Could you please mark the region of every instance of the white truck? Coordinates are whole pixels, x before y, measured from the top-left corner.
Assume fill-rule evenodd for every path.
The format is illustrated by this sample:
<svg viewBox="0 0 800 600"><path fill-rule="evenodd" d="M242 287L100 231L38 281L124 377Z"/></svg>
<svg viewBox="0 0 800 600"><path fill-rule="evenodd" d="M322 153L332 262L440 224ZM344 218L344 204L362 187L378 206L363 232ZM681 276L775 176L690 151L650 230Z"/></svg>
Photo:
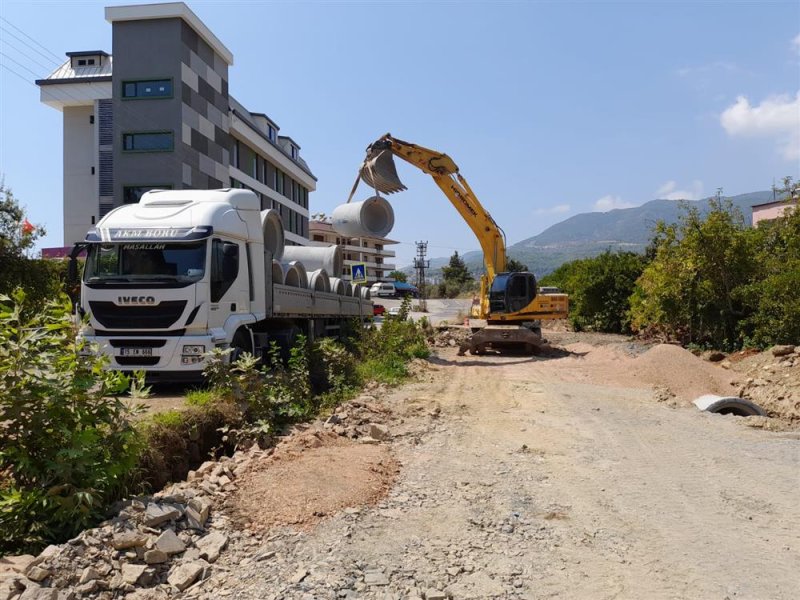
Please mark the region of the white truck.
<svg viewBox="0 0 800 600"><path fill-rule="evenodd" d="M150 380L199 379L205 364L205 353L214 348L233 348L233 355L246 351L259 355L274 341L287 346L301 333L312 338L336 332L345 320L372 317L373 308L367 291L331 276L321 267L309 275L298 260L281 264L284 243L282 226L275 210L261 211L259 198L251 191L242 189L150 191L138 203L121 206L105 215L72 254L71 272L76 275L75 258L81 250L87 250L78 311L89 318L80 335L91 343L95 343L110 357L110 367L124 371L145 370ZM334 254L331 248L302 248L307 252Z"/></svg>

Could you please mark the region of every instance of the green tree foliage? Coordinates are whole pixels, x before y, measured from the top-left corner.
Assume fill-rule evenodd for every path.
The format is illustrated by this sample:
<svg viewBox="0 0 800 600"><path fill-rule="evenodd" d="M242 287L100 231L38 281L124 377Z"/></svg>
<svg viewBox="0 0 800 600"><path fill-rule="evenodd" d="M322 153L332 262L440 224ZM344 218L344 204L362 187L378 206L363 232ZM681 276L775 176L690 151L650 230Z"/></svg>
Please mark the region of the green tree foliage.
<svg viewBox="0 0 800 600"><path fill-rule="evenodd" d="M629 299L632 293L637 279L641 274L645 264L645 258L632 252L622 252L616 253L608 251L596 257L576 260L565 264L541 280L542 285L558 287L570 295L570 319L574 328L578 330L588 329L596 331L619 333L626 333L630 331L629 309Z"/></svg>
<svg viewBox="0 0 800 600"><path fill-rule="evenodd" d="M0 553L30 549L70 537L101 518L103 509L120 495L130 481L138 457L138 437L131 424L131 411L116 396L128 387L130 380L121 373L103 370L104 362L94 354L84 353L76 340L70 301L63 295L32 316L25 309L25 294L18 289L13 299L0 295Z"/></svg>
<svg viewBox="0 0 800 600"><path fill-rule="evenodd" d="M388 274L388 278L393 279L399 282L407 282L407 275L401 271L397 270L393 270Z"/></svg>
<svg viewBox="0 0 800 600"><path fill-rule="evenodd" d="M459 255L456 250L451 257L448 265L442 267L443 282L439 284L439 295L443 297L450 298L455 297L461 293L473 289L475 282L464 261Z"/></svg>
<svg viewBox="0 0 800 600"><path fill-rule="evenodd" d="M800 344L800 209L787 210L781 218L760 223L754 234L756 241L755 260L758 266L753 282L737 290L737 294L747 306L751 313L741 324L742 333L746 340L758 346L766 346L774 344ZM800 185L786 177L782 191L787 200L800 200Z"/></svg>
<svg viewBox="0 0 800 600"><path fill-rule="evenodd" d="M507 272L529 272L528 266L517 260L513 258L509 257L507 260L506 269Z"/></svg>
<svg viewBox="0 0 800 600"><path fill-rule="evenodd" d="M66 267L62 262L33 259L28 257L35 243L45 232L43 228L31 225L26 220L24 211L10 189L0 180L0 294L10 295L16 287L22 287L27 295L26 308L32 311L39 310L47 300L56 297L61 290L66 273Z"/></svg>

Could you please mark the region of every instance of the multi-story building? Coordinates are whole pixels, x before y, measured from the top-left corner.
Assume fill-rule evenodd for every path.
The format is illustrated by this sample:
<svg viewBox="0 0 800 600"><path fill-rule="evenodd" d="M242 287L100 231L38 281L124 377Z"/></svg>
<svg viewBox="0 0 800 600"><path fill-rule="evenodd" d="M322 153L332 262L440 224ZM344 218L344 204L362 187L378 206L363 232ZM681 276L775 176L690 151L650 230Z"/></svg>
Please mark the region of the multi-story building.
<svg viewBox="0 0 800 600"><path fill-rule="evenodd" d="M798 199L789 200L788 197L780 200L776 199L770 202L754 205L752 207L752 218L753 226L756 226L759 222L772 220L780 217L790 210L795 210L798 205Z"/></svg>
<svg viewBox="0 0 800 600"><path fill-rule="evenodd" d="M279 135L280 127L264 113L250 112L229 94L229 67L233 65L233 54L185 4L184 2L105 7L105 19L112 24L112 54L96 50L67 53L68 60L44 80L38 80L42 102L63 112L64 176L64 246L83 240L92 225L115 206L136 202L149 189L209 189L244 186L258 193L263 207L278 209L285 225L287 244L308 244L309 193L315 190L316 178L300 155L300 146L288 136Z"/></svg>
<svg viewBox="0 0 800 600"><path fill-rule="evenodd" d="M386 238L368 237L346 238L334 231L331 224L324 220L312 220L309 225L311 245L318 245L322 246L337 245L341 246L344 260L343 274L338 275L347 280L351 279L351 265L365 263L367 278L369 284L379 281L392 281L387 275L397 267L391 262L385 260L395 258L395 251L384 249L388 245L399 243Z"/></svg>

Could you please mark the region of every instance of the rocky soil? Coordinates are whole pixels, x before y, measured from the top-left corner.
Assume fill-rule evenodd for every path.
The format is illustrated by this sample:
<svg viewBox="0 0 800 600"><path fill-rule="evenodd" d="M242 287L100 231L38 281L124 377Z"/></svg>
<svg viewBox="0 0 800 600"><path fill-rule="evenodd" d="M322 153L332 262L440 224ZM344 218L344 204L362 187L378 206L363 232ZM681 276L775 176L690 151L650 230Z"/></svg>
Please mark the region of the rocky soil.
<svg viewBox="0 0 800 600"><path fill-rule="evenodd" d="M728 358L728 369L675 347L641 345L618 336L595 336L562 332L548 335L567 350L554 357L458 357L449 342L429 361L415 363L416 381L395 390L373 388L324 420L295 430L273 449L244 451L222 461L206 463L188 480L151 497L130 500L111 521L35 558L18 557L0 566L0 600L107 598L399 599L492 598L797 598L800 567L800 507L797 502L800 432L760 430L742 426L748 419L702 413L689 403L694 394L735 392L755 369L781 382L800 367L798 355Z"/></svg>

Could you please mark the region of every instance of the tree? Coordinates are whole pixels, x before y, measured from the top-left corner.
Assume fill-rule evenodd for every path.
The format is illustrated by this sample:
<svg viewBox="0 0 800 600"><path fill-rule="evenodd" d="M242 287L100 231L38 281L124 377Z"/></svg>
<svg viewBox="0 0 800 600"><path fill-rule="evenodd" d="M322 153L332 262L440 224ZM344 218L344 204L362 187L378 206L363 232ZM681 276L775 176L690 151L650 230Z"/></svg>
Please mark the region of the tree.
<svg viewBox="0 0 800 600"><path fill-rule="evenodd" d="M447 266L442 267L442 274L446 283L459 284L459 285L470 282L474 279L462 258L459 255L457 250L451 257Z"/></svg>
<svg viewBox="0 0 800 600"><path fill-rule="evenodd" d="M29 222L12 191L0 179L0 294L10 295L15 288L23 287L29 299L25 306L26 310L36 311L44 305L45 301L56 296L61 288L60 276L64 274L64 263L56 261L36 260L29 257L37 239L45 233L44 229Z"/></svg>
<svg viewBox="0 0 800 600"><path fill-rule="evenodd" d="M630 331L629 300L637 280L643 271L646 262L643 256L630 252L620 252L614 253L608 251L596 257L576 260L565 264L541 280L542 285L558 287L570 295L570 319L575 330L590 329L596 331L616 333L626 333Z"/></svg>
<svg viewBox="0 0 800 600"><path fill-rule="evenodd" d="M739 347L742 341L740 323L749 314L741 293L741 287L752 281L759 267L755 256L757 237L745 222L742 214L727 199L710 199L710 211L704 218L697 209L685 207L685 213L677 225L658 224L651 247L653 259L642 273L631 300L632 325L635 330L659 332L685 343L694 343L728 349Z"/></svg>
<svg viewBox="0 0 800 600"><path fill-rule="evenodd" d="M529 271L528 266L513 258L509 257L507 260L506 269L507 272L525 272Z"/></svg>
<svg viewBox="0 0 800 600"><path fill-rule="evenodd" d="M388 275L389 278L393 279L398 282L407 282L407 277L406 273L398 270L392 270Z"/></svg>

